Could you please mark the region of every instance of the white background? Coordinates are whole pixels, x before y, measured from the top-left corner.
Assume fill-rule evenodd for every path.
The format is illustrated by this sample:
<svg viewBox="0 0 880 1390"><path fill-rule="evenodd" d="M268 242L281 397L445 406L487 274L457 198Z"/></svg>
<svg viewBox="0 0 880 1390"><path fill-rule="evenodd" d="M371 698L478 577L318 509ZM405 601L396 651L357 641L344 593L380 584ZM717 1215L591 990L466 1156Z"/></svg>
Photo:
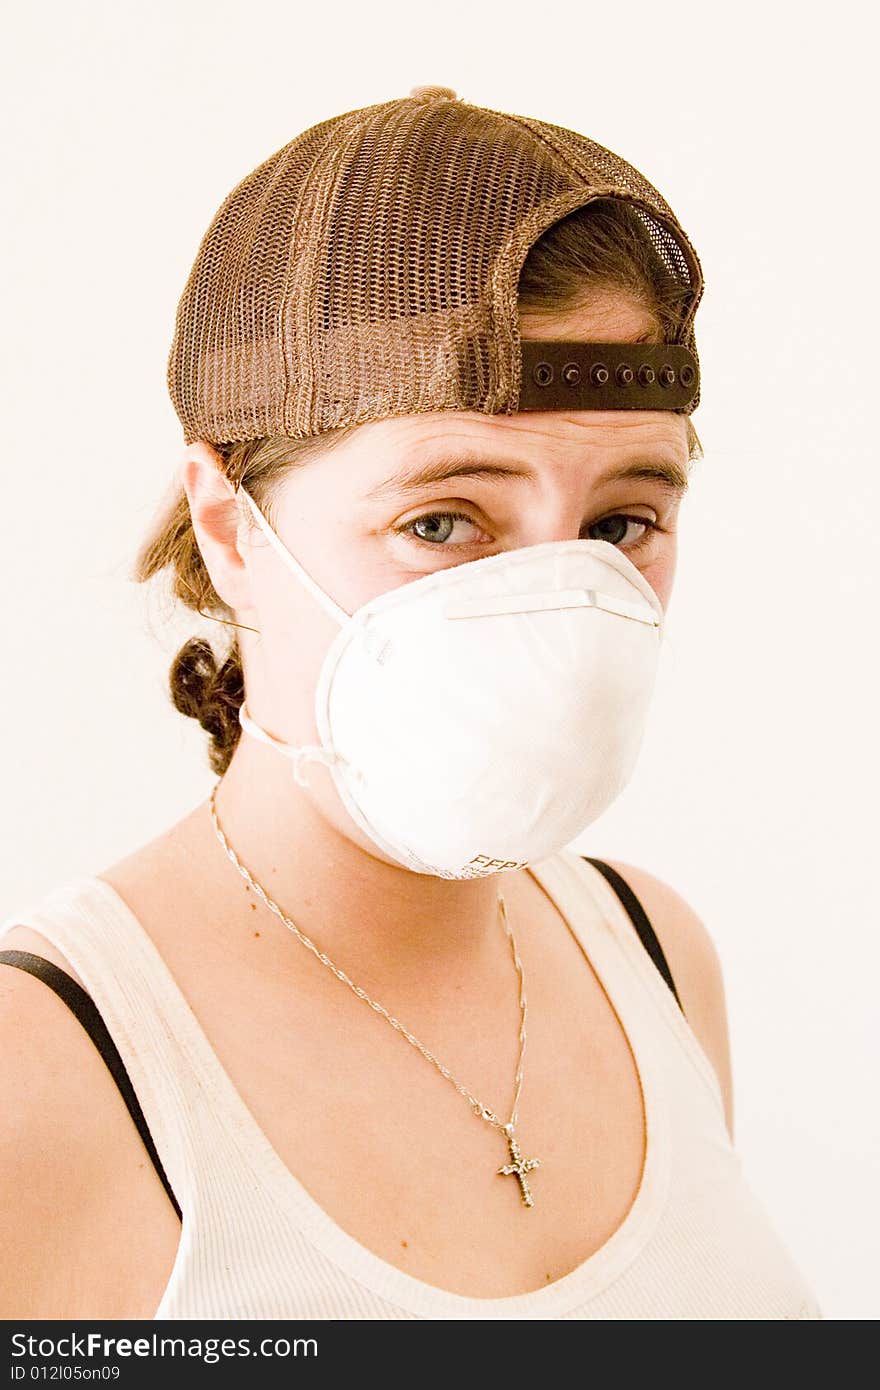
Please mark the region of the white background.
<svg viewBox="0 0 880 1390"><path fill-rule="evenodd" d="M639 767L626 791L577 847L642 865L677 888L709 925L724 965L732 1035L738 1148L751 1181L830 1318L878 1317L877 908L878 459L873 433L878 398L876 128L868 5L573 4L305 7L284 3L91 3L19 5L8 12L1 82L4 245L2 595L4 643L0 917L72 874L96 871L155 835L205 797L212 783L201 729L175 712L165 691L169 656L200 620L173 621L127 577L134 552L175 470L183 438L164 385L175 307L201 238L222 199L246 173L303 129L334 114L439 83L473 104L533 115L580 130L631 160L666 196L697 247L708 286L696 320L704 393L694 421L705 449L682 510L679 564L661 676Z"/></svg>

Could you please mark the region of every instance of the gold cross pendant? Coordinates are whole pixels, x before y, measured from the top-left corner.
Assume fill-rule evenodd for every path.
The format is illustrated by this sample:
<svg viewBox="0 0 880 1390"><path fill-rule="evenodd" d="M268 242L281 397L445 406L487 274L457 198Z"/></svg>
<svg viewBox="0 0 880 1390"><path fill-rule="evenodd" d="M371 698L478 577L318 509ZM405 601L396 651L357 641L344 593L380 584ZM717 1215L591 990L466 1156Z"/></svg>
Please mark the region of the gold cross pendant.
<svg viewBox="0 0 880 1390"><path fill-rule="evenodd" d="M516 1177L520 1184L522 1199L524 1204L529 1207L534 1205L532 1194L525 1175L530 1171L540 1166L540 1161L536 1158L523 1159L515 1136L511 1128L505 1127L505 1133L509 1147L511 1162L496 1170L499 1175L512 1175Z"/></svg>

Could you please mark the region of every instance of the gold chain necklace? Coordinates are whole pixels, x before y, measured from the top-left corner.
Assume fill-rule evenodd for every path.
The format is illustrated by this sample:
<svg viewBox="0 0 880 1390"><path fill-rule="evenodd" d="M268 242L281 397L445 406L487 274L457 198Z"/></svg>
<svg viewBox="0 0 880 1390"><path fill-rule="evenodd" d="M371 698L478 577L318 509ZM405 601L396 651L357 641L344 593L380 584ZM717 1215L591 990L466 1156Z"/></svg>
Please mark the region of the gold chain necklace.
<svg viewBox="0 0 880 1390"><path fill-rule="evenodd" d="M493 1111L478 1100L395 1018L342 971L287 917L240 861L228 842L218 820L215 801L219 781L212 790L209 801L212 820L217 837L230 860L266 905L310 951L359 997L383 1017L415 1047L469 1102L476 1115L502 1131L508 1145L510 1162L496 1170L498 1174L515 1176L519 1181L523 1204L530 1208L534 1203L526 1174L541 1165L537 1158L523 1159L515 1133L517 1110L521 1090L526 1033L526 1005L523 971L512 930L509 923L504 899L499 889L498 902L506 932L510 941L515 965L519 976L521 1020L519 1057L515 1081L515 1096L510 1118L505 1124Z"/></svg>

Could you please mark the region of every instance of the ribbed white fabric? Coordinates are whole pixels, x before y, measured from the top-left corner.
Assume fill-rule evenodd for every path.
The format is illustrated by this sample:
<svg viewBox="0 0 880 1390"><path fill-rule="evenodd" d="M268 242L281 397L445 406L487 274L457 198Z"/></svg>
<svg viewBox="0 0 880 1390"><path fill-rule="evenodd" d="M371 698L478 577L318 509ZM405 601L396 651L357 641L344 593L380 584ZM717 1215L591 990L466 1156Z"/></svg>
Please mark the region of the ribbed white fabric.
<svg viewBox="0 0 880 1390"><path fill-rule="evenodd" d="M430 1285L387 1263L341 1229L287 1169L237 1092L149 935L110 884L96 876L78 876L61 884L31 910L4 919L0 936L17 922L30 926L56 944L84 980L121 1054L183 1214L181 1246L154 1319L820 1319L822 1311L749 1185L725 1126L721 1089L707 1056L641 942L622 904L599 871L569 848L529 868L565 916L621 1020L640 1074L647 1119L646 1159L639 1190L625 1221L602 1247L566 1276L526 1294L489 1299L465 1296Z"/></svg>

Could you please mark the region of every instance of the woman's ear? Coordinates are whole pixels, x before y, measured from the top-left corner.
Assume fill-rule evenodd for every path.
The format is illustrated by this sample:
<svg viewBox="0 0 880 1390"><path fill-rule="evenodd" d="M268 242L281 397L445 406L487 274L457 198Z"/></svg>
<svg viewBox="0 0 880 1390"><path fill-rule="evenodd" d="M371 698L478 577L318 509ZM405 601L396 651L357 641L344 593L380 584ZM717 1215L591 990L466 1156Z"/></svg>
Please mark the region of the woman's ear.
<svg viewBox="0 0 880 1390"><path fill-rule="evenodd" d="M224 474L221 456L205 441L198 440L188 445L179 463L179 478L188 499L194 532L198 546L216 593L235 614L247 610L252 606L248 571L238 546L239 528L244 525L234 487Z"/></svg>

